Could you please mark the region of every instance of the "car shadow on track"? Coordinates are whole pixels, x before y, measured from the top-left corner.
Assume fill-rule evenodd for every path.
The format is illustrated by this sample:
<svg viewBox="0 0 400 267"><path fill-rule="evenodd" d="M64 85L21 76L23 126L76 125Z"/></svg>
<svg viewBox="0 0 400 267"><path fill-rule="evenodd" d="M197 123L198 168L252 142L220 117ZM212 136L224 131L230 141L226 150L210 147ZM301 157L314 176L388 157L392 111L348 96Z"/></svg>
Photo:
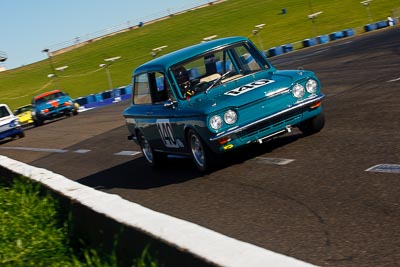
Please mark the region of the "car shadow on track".
<svg viewBox="0 0 400 267"><path fill-rule="evenodd" d="M0 145L6 144L15 140L21 139L21 137L7 137L5 138L0 140Z"/></svg>
<svg viewBox="0 0 400 267"><path fill-rule="evenodd" d="M287 145L293 143L305 136L301 133L293 133L291 134L287 134L261 144L255 143L242 148L237 149L231 153L226 154L226 157L222 160L221 164L219 164L221 168L229 167L235 164L240 164L247 161L263 155L268 157L268 153L272 152L276 149Z"/></svg>
<svg viewBox="0 0 400 267"><path fill-rule="evenodd" d="M197 178L201 176L194 168L191 159L185 158L175 158L169 159L161 166L157 168L152 168L146 164L144 157L139 157L132 160L111 168L88 176L75 181L83 184L98 189L126 188L131 189L139 189L137 190L162 187L173 184L182 183L191 179Z"/></svg>
<svg viewBox="0 0 400 267"><path fill-rule="evenodd" d="M143 190L176 184L183 183L192 179L200 178L211 175L216 171L227 168L234 168L234 165L242 163L264 154L272 152L275 149L296 141L304 135L301 134L292 134L275 139L260 145L258 144L250 145L244 148L239 149L231 153L224 154L219 160L219 162L212 172L208 173L201 173L197 171L191 158L175 157L169 157L162 165L157 168L152 168L147 165L143 157L139 157L132 160L108 169L77 180L76 181L82 184L101 190L107 190L115 188L121 188Z"/></svg>

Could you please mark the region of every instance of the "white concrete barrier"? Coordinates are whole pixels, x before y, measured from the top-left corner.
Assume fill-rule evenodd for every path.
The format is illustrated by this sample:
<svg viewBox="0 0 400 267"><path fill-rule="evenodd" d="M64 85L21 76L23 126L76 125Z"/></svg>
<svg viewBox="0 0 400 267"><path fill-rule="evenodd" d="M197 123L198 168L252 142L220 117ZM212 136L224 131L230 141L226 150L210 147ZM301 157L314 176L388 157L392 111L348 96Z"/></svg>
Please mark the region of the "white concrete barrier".
<svg viewBox="0 0 400 267"><path fill-rule="evenodd" d="M160 213L123 199L117 195L109 194L78 183L53 172L44 169L31 166L4 156L0 156L0 179L5 176L9 178L16 174L24 176L43 185L66 203L71 212L72 222L75 233L89 245L95 245L99 243L111 242L107 244L115 249L117 256L124 258L126 264L135 253L139 254L146 245L150 245L150 251L156 251L156 256L164 266L227 266L250 267L254 266L295 267L313 266L311 264L246 243L192 223ZM118 237L117 246L114 244Z"/></svg>

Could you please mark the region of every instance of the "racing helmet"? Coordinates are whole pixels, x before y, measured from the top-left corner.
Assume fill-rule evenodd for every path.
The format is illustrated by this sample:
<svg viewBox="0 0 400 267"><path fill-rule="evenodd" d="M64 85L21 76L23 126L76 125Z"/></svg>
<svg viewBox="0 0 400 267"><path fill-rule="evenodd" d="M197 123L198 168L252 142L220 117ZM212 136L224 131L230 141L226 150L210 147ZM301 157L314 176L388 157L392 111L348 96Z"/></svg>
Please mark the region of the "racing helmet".
<svg viewBox="0 0 400 267"><path fill-rule="evenodd" d="M189 74L187 70L182 66L178 66L177 68L173 70L174 75L180 89L184 92L190 87L189 76Z"/></svg>

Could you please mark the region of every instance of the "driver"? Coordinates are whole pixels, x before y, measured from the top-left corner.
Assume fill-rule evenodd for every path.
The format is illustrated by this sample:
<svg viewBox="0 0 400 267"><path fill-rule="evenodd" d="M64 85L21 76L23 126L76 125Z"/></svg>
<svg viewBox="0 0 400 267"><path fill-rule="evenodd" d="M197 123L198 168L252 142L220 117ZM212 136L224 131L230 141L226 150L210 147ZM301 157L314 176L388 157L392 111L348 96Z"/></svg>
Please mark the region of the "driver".
<svg viewBox="0 0 400 267"><path fill-rule="evenodd" d="M182 66L179 66L173 70L173 73L180 89L182 93L186 98L190 98L194 93L195 92L191 89L189 75L188 71L181 65Z"/></svg>

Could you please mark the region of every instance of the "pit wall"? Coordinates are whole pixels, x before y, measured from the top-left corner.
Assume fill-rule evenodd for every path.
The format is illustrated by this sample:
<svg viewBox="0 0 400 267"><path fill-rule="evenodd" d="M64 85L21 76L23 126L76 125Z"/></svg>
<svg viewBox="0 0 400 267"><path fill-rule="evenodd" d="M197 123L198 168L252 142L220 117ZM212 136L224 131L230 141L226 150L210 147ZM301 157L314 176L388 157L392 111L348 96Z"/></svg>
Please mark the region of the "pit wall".
<svg viewBox="0 0 400 267"><path fill-rule="evenodd" d="M114 252L118 258L119 266L131 266L132 260L141 255L144 248L148 247L150 254L166 267L171 266L175 267L218 266L256 267L272 266L277 267L281 266L302 267L313 266L311 264L234 239L198 225L164 214L154 211L132 202L123 199L117 195L109 194L78 183L60 175L44 169L31 166L0 155L0 178L10 180L19 176L23 176L42 185L44 189L59 199L66 214L70 214L71 222L71 242L78 244L84 243L86 247L99 249L109 254Z"/></svg>

